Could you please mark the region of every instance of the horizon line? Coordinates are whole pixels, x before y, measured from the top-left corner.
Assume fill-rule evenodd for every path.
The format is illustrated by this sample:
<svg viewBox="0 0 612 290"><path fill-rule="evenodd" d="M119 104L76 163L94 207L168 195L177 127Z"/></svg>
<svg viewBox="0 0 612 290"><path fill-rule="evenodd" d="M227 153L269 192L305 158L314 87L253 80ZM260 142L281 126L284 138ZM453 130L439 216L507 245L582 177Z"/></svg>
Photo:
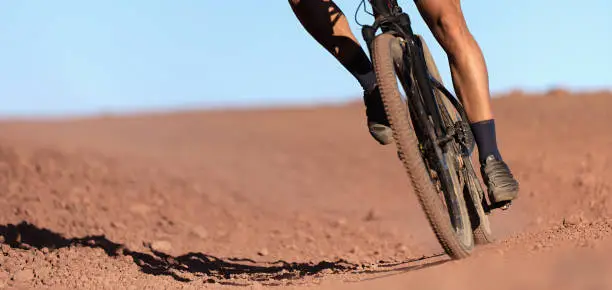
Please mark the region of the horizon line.
<svg viewBox="0 0 612 290"><path fill-rule="evenodd" d="M302 100L276 100L253 103L248 101L240 102L208 103L204 102L179 104L173 106L157 107L148 107L120 109L107 109L101 108L76 112L30 113L0 113L0 122L62 120L108 118L138 116L207 112L236 112L245 111L323 108L354 105L362 102L360 96L346 96L337 98L319 99L315 101ZM491 93L492 100L519 95L524 95L530 97L535 97L563 93L574 95L606 93L612 94L612 86L606 87L573 88L559 85L541 89L512 88Z"/></svg>

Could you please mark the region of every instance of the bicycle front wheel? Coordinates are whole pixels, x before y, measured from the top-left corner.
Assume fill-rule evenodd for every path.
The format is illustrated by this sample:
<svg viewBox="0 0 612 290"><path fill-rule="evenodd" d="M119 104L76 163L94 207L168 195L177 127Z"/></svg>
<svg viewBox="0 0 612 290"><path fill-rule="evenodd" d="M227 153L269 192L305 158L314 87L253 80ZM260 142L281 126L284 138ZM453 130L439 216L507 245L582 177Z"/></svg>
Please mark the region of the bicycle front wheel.
<svg viewBox="0 0 612 290"><path fill-rule="evenodd" d="M453 189L447 189L446 193L440 193L440 187L434 184L435 175L440 175L440 173L432 174L434 168L430 168L422 154L421 147L411 117L411 113L398 88L398 79L405 88L408 81L396 71L396 67L404 67L404 51L398 37L388 33L384 33L375 37L373 42L372 57L375 71L383 102L393 133L399 157L410 179L421 206L439 242L449 256L455 259L465 258L470 255L474 245L470 222L465 203L462 194L458 193Z"/></svg>

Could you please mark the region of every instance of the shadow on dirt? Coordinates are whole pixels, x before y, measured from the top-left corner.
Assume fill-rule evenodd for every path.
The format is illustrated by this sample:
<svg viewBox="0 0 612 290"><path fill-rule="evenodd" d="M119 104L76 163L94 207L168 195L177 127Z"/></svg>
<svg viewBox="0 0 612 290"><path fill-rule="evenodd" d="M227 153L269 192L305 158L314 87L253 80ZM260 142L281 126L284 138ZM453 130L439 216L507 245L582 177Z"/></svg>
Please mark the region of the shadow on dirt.
<svg viewBox="0 0 612 290"><path fill-rule="evenodd" d="M4 237L2 244L6 244L13 248L29 250L33 248L40 249L46 248L51 250L74 246L94 248L101 248L109 257L124 256L130 256L136 265L140 267L142 272L153 275L168 275L179 281L187 282L193 280L182 276L188 273L203 277L205 282L235 285L244 285L228 281L234 278L250 281L294 280L307 276L323 275L323 270L327 273L378 273L416 270L424 267L436 265L441 261L429 262L425 261L442 255L438 255L396 263L390 263L377 265L376 269L368 269L364 265L355 264L340 260L334 262L322 261L318 263L291 263L281 260L269 263L256 262L250 259L236 258L221 259L210 255L199 253L189 253L176 257L160 252L151 250L151 254L142 252L133 251L120 244L113 242L102 236L88 236L81 238L66 238L59 234L47 229L42 229L25 221L17 225L11 224L0 226L0 236ZM388 268L424 261L421 265L416 265L395 269Z"/></svg>

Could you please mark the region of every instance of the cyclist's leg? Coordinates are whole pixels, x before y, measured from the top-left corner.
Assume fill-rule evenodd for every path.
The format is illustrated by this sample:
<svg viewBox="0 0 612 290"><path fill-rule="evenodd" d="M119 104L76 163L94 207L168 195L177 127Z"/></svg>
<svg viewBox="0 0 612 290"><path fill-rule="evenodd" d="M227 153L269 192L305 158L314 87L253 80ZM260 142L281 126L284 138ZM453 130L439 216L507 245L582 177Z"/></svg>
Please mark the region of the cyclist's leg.
<svg viewBox="0 0 612 290"><path fill-rule="evenodd" d="M350 29L348 22L341 10L337 7L333 1L327 0L289 0L292 9L300 22L310 35L324 47L328 51L357 79L364 89L368 89L374 86L376 81L371 62Z"/></svg>
<svg viewBox="0 0 612 290"><path fill-rule="evenodd" d="M497 145L495 127L491 105L487 69L481 49L467 27L460 4L460 0L415 0L420 13L436 38L447 54L451 70L452 78L455 91L465 107L477 143L483 175L496 201L507 201L515 198L518 192L518 184L512 175L508 167L503 161Z"/></svg>
<svg viewBox="0 0 612 290"><path fill-rule="evenodd" d="M390 144L392 136L376 83L376 79L371 62L352 32L345 16L333 1L329 0L289 0L292 10L308 33L328 51L352 74L362 87L364 91L364 100L367 108L368 124L370 132L375 139L382 144Z"/></svg>
<svg viewBox="0 0 612 290"><path fill-rule="evenodd" d="M417 6L422 16L436 38L447 54L449 60L454 87L457 94L461 100L469 117L472 122L488 120L493 118L490 101L487 70L481 49L468 29L461 9L459 0L415 0Z"/></svg>

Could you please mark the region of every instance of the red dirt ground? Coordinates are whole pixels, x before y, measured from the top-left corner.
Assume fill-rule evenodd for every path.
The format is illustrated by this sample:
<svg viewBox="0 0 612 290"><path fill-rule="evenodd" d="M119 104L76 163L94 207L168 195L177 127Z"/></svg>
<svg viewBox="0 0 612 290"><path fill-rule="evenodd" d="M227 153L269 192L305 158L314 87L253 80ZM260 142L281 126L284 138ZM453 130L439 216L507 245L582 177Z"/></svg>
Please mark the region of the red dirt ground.
<svg viewBox="0 0 612 290"><path fill-rule="evenodd" d="M65 120L9 121L0 122L0 287L103 289L224 288L230 286L344 289L558 289L612 289L612 218L612 133L612 93L569 94L560 90L541 97L516 93L494 100L501 151L521 183L521 195L508 212L496 212L491 219L497 242L478 249L472 258L449 262L434 237L416 201L393 146L381 147L366 132L361 104L334 107L205 112L186 112Z"/></svg>

